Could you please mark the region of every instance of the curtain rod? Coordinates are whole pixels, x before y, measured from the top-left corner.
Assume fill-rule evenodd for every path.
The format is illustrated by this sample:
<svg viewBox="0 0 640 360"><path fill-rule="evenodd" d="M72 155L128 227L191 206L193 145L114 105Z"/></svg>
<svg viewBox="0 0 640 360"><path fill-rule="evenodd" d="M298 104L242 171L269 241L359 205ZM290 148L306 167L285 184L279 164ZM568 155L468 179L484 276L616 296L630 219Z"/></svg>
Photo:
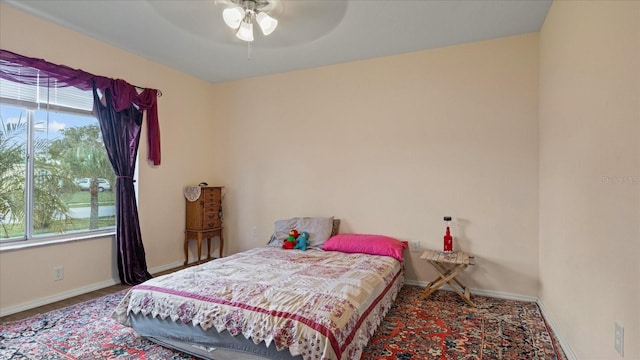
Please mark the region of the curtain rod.
<svg viewBox="0 0 640 360"><path fill-rule="evenodd" d="M38 71L45 71L48 75L60 80L62 80L70 86L74 86L85 91L91 89L92 78L99 78L106 81L112 79L102 76L94 75L80 69L73 69L63 65L54 64L42 59L23 56L0 48L0 59L3 63L7 62L35 69ZM15 81L16 77L3 70L0 77ZM33 79L29 80L17 81L27 84L33 85ZM135 88L145 90L147 88L127 83ZM155 89L158 97L162 96L162 90ZM25 78L29 76L25 75Z"/></svg>
<svg viewBox="0 0 640 360"><path fill-rule="evenodd" d="M161 90L157 89L155 89L157 93L157 97L162 97L163 94ZM147 88L141 86L133 85L135 88L143 90L146 90Z"/></svg>

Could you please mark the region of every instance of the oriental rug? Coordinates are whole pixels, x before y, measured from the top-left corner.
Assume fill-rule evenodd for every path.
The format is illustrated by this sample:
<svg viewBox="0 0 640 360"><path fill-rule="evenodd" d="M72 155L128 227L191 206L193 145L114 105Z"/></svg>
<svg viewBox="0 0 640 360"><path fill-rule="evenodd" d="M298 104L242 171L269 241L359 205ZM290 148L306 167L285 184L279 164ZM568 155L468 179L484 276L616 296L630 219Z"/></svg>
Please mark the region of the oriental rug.
<svg viewBox="0 0 640 360"><path fill-rule="evenodd" d="M567 360L559 345L556 337L546 322L538 305L534 302L527 302L472 295L472 301L476 304L475 308L468 305L455 292L439 290L423 300L419 300L423 288L404 285L397 300L387 314L364 351L363 360L384 359L412 360L423 359L463 359L486 360L492 359L537 360Z"/></svg>
<svg viewBox="0 0 640 360"><path fill-rule="evenodd" d="M477 304L476 308L470 307L453 292L439 290L426 299L419 301L421 287L404 285L396 301L364 351L362 359L385 359L406 360L429 359L548 359L567 360L545 321L536 303L472 296L472 300ZM186 354L168 349L136 336L134 331L115 322L111 317L111 313L124 295L124 291L15 322L0 325L0 360L27 359L67 360L74 359L113 359L190 360L195 359Z"/></svg>

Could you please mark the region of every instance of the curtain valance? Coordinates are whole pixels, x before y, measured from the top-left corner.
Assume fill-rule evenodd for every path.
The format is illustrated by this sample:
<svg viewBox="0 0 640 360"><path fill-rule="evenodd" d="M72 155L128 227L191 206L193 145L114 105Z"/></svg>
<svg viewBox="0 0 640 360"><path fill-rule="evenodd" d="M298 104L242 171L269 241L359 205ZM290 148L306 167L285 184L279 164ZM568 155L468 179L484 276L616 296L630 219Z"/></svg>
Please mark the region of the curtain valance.
<svg viewBox="0 0 640 360"><path fill-rule="evenodd" d="M160 132L158 119L157 104L158 90L146 88L140 93L137 92L136 87L121 79L113 79L89 73L79 69L75 69L62 65L54 64L42 59L26 57L0 48L0 78L24 84L36 86L43 83L53 81L56 87L72 86L84 90L92 90L94 85L104 94L106 90L110 91L112 104L116 111L121 111L135 105L142 110L147 110L147 133L149 149L148 158L154 165L160 165L161 158L160 145Z"/></svg>

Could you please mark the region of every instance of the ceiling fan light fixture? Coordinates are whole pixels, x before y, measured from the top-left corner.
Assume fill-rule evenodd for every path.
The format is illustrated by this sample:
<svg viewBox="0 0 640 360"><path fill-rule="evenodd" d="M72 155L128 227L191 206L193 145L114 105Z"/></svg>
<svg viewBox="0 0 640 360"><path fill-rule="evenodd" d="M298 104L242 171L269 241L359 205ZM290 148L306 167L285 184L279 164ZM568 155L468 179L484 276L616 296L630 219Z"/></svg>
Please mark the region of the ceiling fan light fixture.
<svg viewBox="0 0 640 360"><path fill-rule="evenodd" d="M236 37L247 42L251 42L254 40L253 27L253 22L256 22L265 36L269 35L275 30L278 25L278 21L266 13L271 10L272 6L271 0L227 0L234 4L232 6L223 10L223 20L231 29L237 29Z"/></svg>
<svg viewBox="0 0 640 360"><path fill-rule="evenodd" d="M256 20L262 31L265 36L270 35L276 28L278 24L278 21L264 12L259 12L256 17Z"/></svg>
<svg viewBox="0 0 640 360"><path fill-rule="evenodd" d="M227 26L233 29L237 29L240 27L241 23L245 16L245 12L243 8L239 6L233 6L235 7L228 8L223 11L223 18Z"/></svg>
<svg viewBox="0 0 640 360"><path fill-rule="evenodd" d="M244 41L251 42L254 40L253 31L253 26L252 22L246 21L242 21L238 30L235 36Z"/></svg>

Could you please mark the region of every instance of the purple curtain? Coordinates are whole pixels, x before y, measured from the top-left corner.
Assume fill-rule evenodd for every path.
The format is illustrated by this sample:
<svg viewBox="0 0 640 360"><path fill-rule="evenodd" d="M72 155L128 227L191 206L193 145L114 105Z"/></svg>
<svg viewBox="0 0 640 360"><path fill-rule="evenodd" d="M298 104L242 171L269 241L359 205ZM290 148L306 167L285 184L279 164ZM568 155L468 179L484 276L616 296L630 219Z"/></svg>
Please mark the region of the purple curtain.
<svg viewBox="0 0 640 360"><path fill-rule="evenodd" d="M152 277L147 271L144 248L142 241L133 182L134 169L140 137L140 129L142 122L143 110L147 110L147 122L149 149L148 159L155 165L160 165L160 136L157 109L157 99L158 91L154 89L145 89L139 94L134 86L123 80L94 75L81 70L51 63L41 59L27 57L0 49L0 78L25 84L35 85L45 82L53 82L58 87L73 86L83 90L94 90L94 111L100 123L107 152L117 178L116 184L117 258L120 278L123 284L135 285ZM103 94L102 100L98 97L97 89Z"/></svg>
<svg viewBox="0 0 640 360"><path fill-rule="evenodd" d="M136 92L136 87L123 80L116 80L92 74L79 69L75 69L62 65L54 64L42 59L27 57L6 50L0 49L0 78L29 85L36 85L51 80L59 87L72 86L84 90L91 90L94 84L103 94L107 88L111 90L113 105L118 112L130 107L132 103L147 111L147 139L149 148L148 159L153 165L160 165L161 160L160 141L160 132L157 111L157 98L158 90L146 88L140 95Z"/></svg>
<svg viewBox="0 0 640 360"><path fill-rule="evenodd" d="M132 105L125 109L117 111L112 100L111 90L107 87L101 100L98 94L97 88L94 87L94 111L99 121L104 143L110 160L117 177L115 189L116 199L117 261L120 279L123 284L132 285L138 284L152 278L147 270L145 255L139 224L133 177L138 149L143 113Z"/></svg>

